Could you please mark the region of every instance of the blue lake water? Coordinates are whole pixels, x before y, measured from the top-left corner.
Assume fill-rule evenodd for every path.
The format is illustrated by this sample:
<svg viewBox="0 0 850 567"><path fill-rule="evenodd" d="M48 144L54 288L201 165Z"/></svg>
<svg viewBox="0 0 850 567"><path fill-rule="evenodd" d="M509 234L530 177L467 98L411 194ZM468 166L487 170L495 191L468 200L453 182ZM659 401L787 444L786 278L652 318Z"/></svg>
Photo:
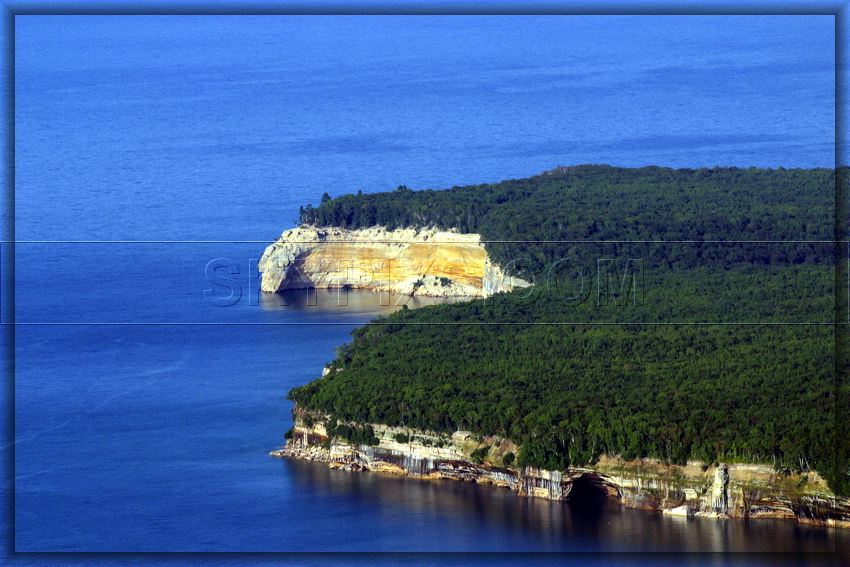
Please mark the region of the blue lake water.
<svg viewBox="0 0 850 567"><path fill-rule="evenodd" d="M20 17L16 18L16 256L14 475L14 546L19 551L682 551L829 551L844 534L774 522L688 522L620 509L576 510L565 504L522 499L497 489L327 470L324 466L268 458L291 424L286 390L315 378L353 328L386 311L374 294L354 294L344 310L324 295L324 307L282 306L276 297L256 297L251 261L297 217L298 207L329 193L449 186L531 175L559 164L834 166L834 39L832 18L406 17L399 18L271 17ZM204 298L206 264L214 258L231 258L240 268L241 300L229 308L216 307Z"/></svg>

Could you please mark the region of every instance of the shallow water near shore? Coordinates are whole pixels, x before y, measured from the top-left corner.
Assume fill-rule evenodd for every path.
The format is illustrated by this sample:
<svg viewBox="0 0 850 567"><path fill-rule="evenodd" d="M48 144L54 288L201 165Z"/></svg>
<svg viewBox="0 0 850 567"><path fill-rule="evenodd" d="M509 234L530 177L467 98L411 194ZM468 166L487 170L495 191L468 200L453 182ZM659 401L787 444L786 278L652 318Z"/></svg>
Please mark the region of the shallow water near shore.
<svg viewBox="0 0 850 567"><path fill-rule="evenodd" d="M380 26L345 20L218 18L78 19L73 26L51 18L16 19L16 240L15 259L15 387L14 462L14 543L18 551L70 552L89 551L828 551L848 542L848 533L785 522L686 520L606 505L589 507L524 498L490 487L329 470L325 465L271 459L292 421L286 391L316 378L354 328L391 309L377 293L351 290L343 303L337 291L281 296L257 295L254 266L266 245L296 223L299 205L318 202L322 192L384 191L404 183L418 189L531 175L559 164L603 161L619 165L831 166L833 157L832 19L716 19L700 28L671 17L647 27L646 22L622 19L614 30L590 19L418 19L384 19ZM239 270L227 287L211 285L205 274L211 260L229 259ZM233 290L236 301L224 308L210 302L205 289L221 298ZM697 557L689 563L722 564L723 557Z"/></svg>

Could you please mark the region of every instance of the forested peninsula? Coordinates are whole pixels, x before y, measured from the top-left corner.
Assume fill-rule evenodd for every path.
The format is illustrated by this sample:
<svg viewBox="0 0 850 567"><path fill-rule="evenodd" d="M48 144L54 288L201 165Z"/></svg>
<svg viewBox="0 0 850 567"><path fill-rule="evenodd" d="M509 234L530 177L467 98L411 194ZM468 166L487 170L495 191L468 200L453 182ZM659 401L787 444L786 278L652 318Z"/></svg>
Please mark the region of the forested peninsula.
<svg viewBox="0 0 850 567"><path fill-rule="evenodd" d="M709 495L730 467L756 465L766 472L757 492L744 486L741 515L757 515L760 508L751 501L766 486L782 486L783 493L824 497L850 493L850 470L845 422L847 394L846 369L838 367L836 311L835 170L823 169L674 169L655 167L633 169L589 165L557 168L531 178L438 190L398 189L389 193L325 196L320 205L301 208L302 225L349 230L427 228L479 235L490 259L508 275L533 285L460 303L399 311L356 330L350 343L341 347L322 377L289 393L296 406L297 450L336 443L361 448L360 456L388 442L397 453L415 441L436 451L450 445L459 431L470 435L454 445L472 466L486 466L518 479L530 471L555 471L570 478L570 470L610 470L610 463L648 463L680 472L697 465L715 476L697 498L682 486L671 500L669 483L655 508L707 506L717 513L730 513L729 505L715 507ZM791 515L814 514L811 507L787 505ZM624 498L623 486L598 481ZM831 512L840 523L845 512Z"/></svg>

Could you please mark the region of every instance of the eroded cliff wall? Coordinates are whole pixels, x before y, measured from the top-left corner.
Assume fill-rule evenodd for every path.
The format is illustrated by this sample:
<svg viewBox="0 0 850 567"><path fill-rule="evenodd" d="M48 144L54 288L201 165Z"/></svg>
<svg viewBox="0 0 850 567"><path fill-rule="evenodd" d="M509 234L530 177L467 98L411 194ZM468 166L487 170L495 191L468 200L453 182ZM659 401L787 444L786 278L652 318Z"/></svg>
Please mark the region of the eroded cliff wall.
<svg viewBox="0 0 850 567"><path fill-rule="evenodd" d="M279 239L267 247L259 263L259 269L262 273L261 289L266 292L276 292L290 289L342 287L363 288L411 295L484 297L496 293L530 285L523 280L506 275L501 268L490 261L479 235L427 229L411 229L387 230L381 227L359 230L302 226L284 232Z"/></svg>
<svg viewBox="0 0 850 567"><path fill-rule="evenodd" d="M451 435L372 424L377 445L355 445L337 438L329 439L323 423L304 412L296 411L296 424L284 448L271 452L273 456L327 462L330 467L358 471L372 471L404 475L419 478L444 478L502 486L523 495L564 501L582 492L582 496L609 496L626 507L658 511L684 517L742 518L776 518L832 527L850 528L850 499L834 497L817 473L783 475L764 464L728 464L708 465L693 461L683 466L671 465L648 459L629 461L605 456L592 467L574 467L561 472L513 465L520 449L510 440L494 436L479 437L469 432L458 431Z"/></svg>

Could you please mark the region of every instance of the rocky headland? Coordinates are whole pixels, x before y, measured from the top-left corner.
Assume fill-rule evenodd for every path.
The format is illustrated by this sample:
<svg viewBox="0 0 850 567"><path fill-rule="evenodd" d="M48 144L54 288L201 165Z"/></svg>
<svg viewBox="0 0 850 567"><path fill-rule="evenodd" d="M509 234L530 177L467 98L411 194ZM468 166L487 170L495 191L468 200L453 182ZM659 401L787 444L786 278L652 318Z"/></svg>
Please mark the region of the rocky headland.
<svg viewBox="0 0 850 567"><path fill-rule="evenodd" d="M323 462L333 468L403 475L419 479L450 479L501 486L520 495L555 500L579 500L585 498L612 498L624 507L650 510L685 518L771 518L829 527L850 528L850 498L836 496L816 471L794 472L764 464L688 462L679 466L654 459L626 460L614 455L604 455L591 466L552 470L519 465L520 447L510 439L459 431L449 434L376 424L337 423L328 431L330 417L296 407L294 411L295 424L283 448L272 452L273 456ZM531 285L508 274L491 260L479 235L429 228L388 230L380 227L353 230L305 225L286 231L266 249L258 266L262 274L261 288L265 293L308 288L357 288L411 295L446 297L483 297Z"/></svg>
<svg viewBox="0 0 850 567"><path fill-rule="evenodd" d="M498 266L491 262L479 235L440 230L433 228L388 230L380 227L356 230L327 227L320 228L305 225L285 231L278 240L267 247L259 263L262 292L273 292L309 288L357 288L411 295L442 297L486 297L492 294L528 286L528 282L508 275Z"/></svg>

